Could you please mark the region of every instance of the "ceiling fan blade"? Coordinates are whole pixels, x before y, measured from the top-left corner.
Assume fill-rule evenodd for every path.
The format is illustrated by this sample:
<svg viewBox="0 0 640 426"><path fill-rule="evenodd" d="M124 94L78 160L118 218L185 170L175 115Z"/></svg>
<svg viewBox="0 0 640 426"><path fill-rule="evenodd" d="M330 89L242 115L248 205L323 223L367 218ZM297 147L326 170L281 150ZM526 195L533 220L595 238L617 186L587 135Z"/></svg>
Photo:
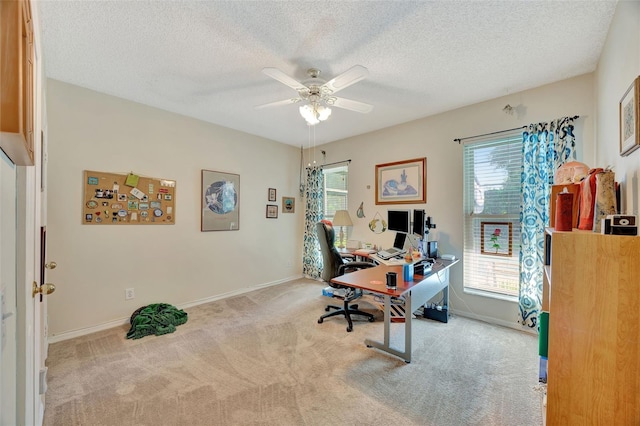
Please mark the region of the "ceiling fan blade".
<svg viewBox="0 0 640 426"><path fill-rule="evenodd" d="M292 104L302 101L302 99L300 98L289 98L289 99L278 101L273 102L265 104L255 106L254 109L260 109L278 106Z"/></svg>
<svg viewBox="0 0 640 426"><path fill-rule="evenodd" d="M262 69L263 73L280 82L292 88L297 91L304 90L308 88L301 83L290 77L283 72L276 68L270 67L266 67Z"/></svg>
<svg viewBox="0 0 640 426"><path fill-rule="evenodd" d="M351 68L340 75L332 79L326 83L322 86L323 92L328 93L335 93L349 86L358 82L367 77L369 73L367 68L360 65L356 65Z"/></svg>
<svg viewBox="0 0 640 426"><path fill-rule="evenodd" d="M327 104L340 108L358 112L363 113L368 113L373 110L373 105L365 103L344 98L337 97L333 97L329 100L327 100Z"/></svg>

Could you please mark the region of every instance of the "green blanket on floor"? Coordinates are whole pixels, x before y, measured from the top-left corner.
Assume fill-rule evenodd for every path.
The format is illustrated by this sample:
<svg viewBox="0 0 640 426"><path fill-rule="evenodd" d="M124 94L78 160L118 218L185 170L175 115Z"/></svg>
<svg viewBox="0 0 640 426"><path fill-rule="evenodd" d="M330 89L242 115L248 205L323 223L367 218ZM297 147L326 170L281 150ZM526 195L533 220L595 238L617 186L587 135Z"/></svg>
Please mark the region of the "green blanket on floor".
<svg viewBox="0 0 640 426"><path fill-rule="evenodd" d="M187 322L187 313L169 304L161 303L157 304L152 304L139 309L131 316L131 327L127 335L127 339L137 339L151 334L160 335L171 333L175 331L177 326Z"/></svg>

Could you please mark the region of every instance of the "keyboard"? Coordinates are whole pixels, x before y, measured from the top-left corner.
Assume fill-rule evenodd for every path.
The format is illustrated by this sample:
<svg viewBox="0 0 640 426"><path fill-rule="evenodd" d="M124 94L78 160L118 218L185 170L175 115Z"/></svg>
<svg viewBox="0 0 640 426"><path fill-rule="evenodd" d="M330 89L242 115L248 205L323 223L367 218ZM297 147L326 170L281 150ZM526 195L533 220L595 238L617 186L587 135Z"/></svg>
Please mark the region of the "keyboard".
<svg viewBox="0 0 640 426"><path fill-rule="evenodd" d="M392 248L386 249L378 252L377 255L384 260L386 260L396 256L404 254L407 251L393 247Z"/></svg>

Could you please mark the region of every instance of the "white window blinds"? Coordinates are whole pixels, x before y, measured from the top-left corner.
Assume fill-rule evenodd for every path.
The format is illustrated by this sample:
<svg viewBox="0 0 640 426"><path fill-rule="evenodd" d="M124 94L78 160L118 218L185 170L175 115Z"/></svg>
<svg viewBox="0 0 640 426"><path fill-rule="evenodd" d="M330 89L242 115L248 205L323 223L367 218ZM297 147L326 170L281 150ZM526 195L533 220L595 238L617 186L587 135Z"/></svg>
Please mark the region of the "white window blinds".
<svg viewBox="0 0 640 426"><path fill-rule="evenodd" d="M467 143L464 147L464 288L491 292L511 296L517 296L519 283L519 263L520 229L519 221L521 160L522 154L522 138L520 130L495 136L490 140Z"/></svg>
<svg viewBox="0 0 640 426"><path fill-rule="evenodd" d="M348 166L342 166L322 170L325 176L324 180L325 184L325 189L324 200L325 204L324 209L324 218L332 220L337 210L346 210L348 207L347 203L348 189Z"/></svg>

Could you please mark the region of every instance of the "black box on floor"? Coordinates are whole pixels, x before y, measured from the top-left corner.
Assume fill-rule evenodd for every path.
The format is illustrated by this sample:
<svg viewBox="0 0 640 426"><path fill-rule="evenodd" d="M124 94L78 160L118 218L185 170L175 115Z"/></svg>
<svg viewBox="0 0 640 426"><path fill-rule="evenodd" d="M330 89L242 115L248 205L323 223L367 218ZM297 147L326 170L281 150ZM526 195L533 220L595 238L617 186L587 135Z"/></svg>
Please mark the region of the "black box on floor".
<svg viewBox="0 0 640 426"><path fill-rule="evenodd" d="M423 317L429 319L435 320L440 322L447 323L448 321L448 309L443 306L440 310L436 308L425 307L423 311Z"/></svg>

